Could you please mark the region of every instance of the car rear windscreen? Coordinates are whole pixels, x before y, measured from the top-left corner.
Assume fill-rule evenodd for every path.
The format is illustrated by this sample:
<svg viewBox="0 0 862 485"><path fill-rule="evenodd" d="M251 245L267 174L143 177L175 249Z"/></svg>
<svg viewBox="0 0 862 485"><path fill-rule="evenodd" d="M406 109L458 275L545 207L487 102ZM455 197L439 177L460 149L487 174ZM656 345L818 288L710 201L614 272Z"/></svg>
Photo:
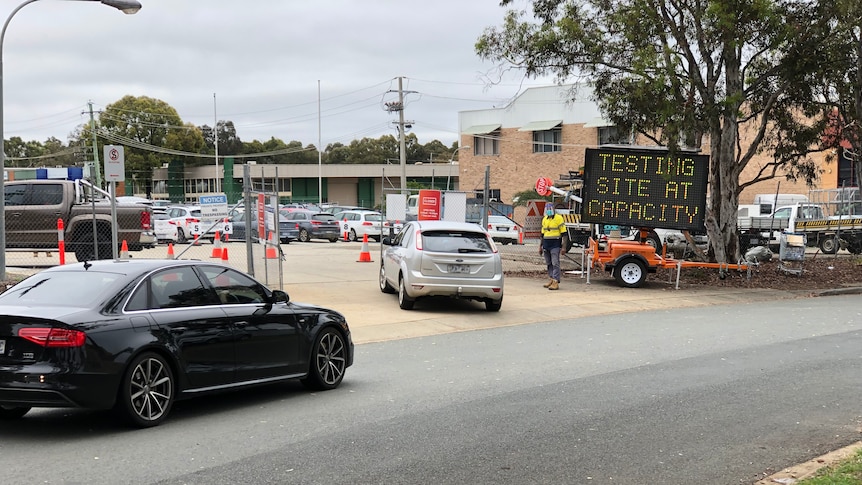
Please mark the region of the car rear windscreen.
<svg viewBox="0 0 862 485"><path fill-rule="evenodd" d="M487 237L484 233L480 233L467 231L425 231L422 233L423 241L423 248L427 251L461 253L475 252L484 253L491 253L492 249Z"/></svg>

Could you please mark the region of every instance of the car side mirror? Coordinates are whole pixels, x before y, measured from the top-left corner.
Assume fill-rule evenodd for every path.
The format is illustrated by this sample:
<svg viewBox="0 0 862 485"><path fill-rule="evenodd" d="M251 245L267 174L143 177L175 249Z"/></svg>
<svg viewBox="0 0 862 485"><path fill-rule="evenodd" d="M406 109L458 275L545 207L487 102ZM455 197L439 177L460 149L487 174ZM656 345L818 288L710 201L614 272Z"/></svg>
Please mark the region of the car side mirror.
<svg viewBox="0 0 862 485"><path fill-rule="evenodd" d="M280 290L272 290L273 303L289 303L290 299L288 294L284 291Z"/></svg>
<svg viewBox="0 0 862 485"><path fill-rule="evenodd" d="M391 246L392 244L392 240L387 236L386 236L382 238L381 243L382 245Z"/></svg>

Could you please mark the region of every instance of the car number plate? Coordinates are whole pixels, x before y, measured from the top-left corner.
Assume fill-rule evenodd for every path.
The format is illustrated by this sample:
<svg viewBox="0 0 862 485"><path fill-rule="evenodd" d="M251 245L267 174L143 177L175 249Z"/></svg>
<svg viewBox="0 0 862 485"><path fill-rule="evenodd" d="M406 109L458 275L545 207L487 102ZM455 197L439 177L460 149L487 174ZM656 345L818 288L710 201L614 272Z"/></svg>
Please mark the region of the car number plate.
<svg viewBox="0 0 862 485"><path fill-rule="evenodd" d="M5 340L0 340L0 355L6 354L5 353Z"/></svg>
<svg viewBox="0 0 862 485"><path fill-rule="evenodd" d="M469 265L457 264L448 264L447 267L447 271L450 273L469 273Z"/></svg>
<svg viewBox="0 0 862 485"><path fill-rule="evenodd" d="M503 231L508 231L508 227L502 227L498 226L497 229L497 230L502 232Z"/></svg>

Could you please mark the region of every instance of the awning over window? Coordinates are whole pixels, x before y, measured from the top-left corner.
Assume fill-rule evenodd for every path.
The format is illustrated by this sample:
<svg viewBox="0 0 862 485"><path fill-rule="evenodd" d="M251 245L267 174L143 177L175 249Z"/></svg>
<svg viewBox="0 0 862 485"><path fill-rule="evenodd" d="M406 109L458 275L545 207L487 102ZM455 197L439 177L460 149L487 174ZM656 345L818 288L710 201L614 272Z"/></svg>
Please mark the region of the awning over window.
<svg viewBox="0 0 862 485"><path fill-rule="evenodd" d="M608 120L601 118L594 118L584 125L584 128L596 128L614 126L614 123Z"/></svg>
<svg viewBox="0 0 862 485"><path fill-rule="evenodd" d="M517 131L546 131L554 128L562 124L562 120L552 120L548 121L539 121L531 122L521 128Z"/></svg>
<svg viewBox="0 0 862 485"><path fill-rule="evenodd" d="M490 133L497 130L501 127L501 124L478 125L471 126L464 130L461 134L474 135L482 135Z"/></svg>

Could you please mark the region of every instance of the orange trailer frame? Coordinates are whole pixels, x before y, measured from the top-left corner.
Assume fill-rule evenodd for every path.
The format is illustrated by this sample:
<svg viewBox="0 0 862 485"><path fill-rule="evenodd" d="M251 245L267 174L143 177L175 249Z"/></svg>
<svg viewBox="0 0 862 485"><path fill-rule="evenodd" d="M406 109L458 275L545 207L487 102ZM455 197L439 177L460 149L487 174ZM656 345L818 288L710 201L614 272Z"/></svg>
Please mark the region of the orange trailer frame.
<svg viewBox="0 0 862 485"><path fill-rule="evenodd" d="M657 253L654 247L644 242L649 233L649 228L640 228L638 241L608 239L602 248L594 238L589 238L588 259L590 268L596 267L611 273L619 285L627 287L641 287L645 281L648 273L655 273L659 269L677 269L675 289L679 289L679 279L682 268L706 268L719 270L719 277L724 278L730 270L745 271L748 279L751 275L751 270L755 263L741 262L737 264L701 262L696 261L678 260L666 254L666 246L662 247L661 254Z"/></svg>

